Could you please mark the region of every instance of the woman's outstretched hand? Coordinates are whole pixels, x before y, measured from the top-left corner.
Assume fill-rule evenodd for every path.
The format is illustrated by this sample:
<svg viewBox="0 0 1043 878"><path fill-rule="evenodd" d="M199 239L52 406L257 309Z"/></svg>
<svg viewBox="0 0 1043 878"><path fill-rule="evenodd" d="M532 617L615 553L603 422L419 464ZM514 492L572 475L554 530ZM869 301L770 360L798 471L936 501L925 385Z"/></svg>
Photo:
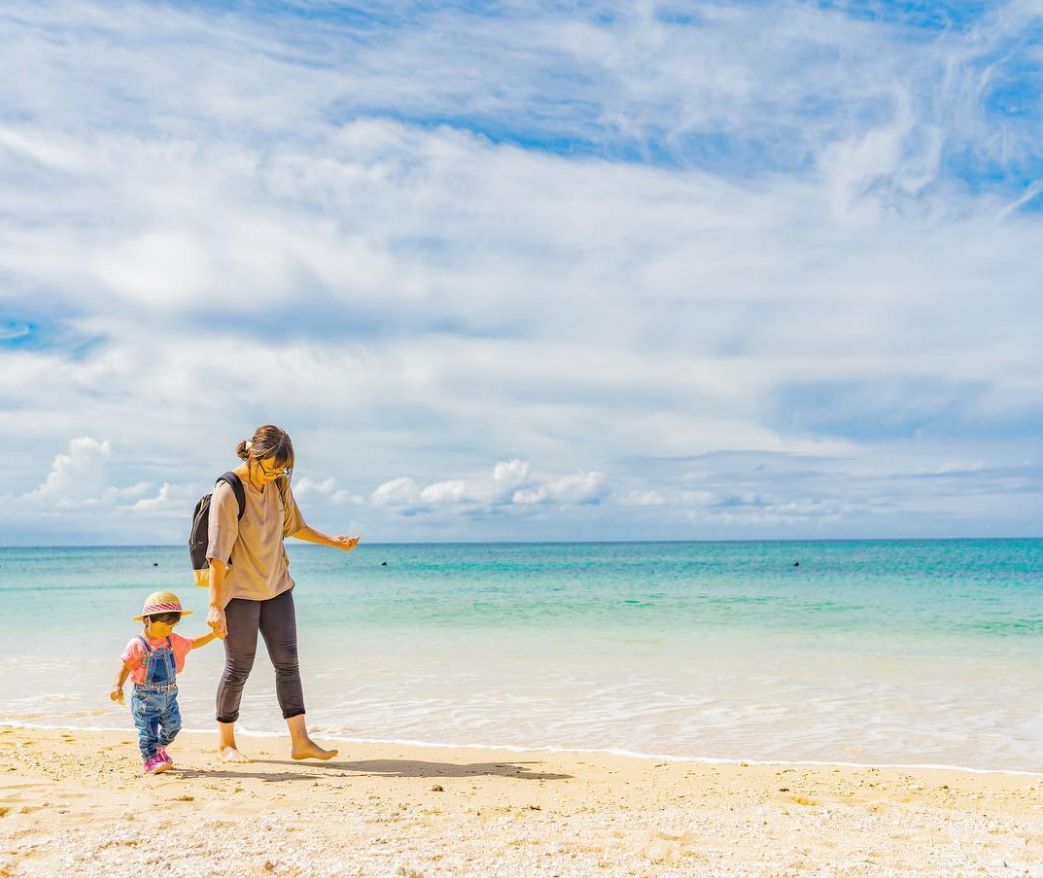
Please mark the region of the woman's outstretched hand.
<svg viewBox="0 0 1043 878"><path fill-rule="evenodd" d="M227 625L225 611L219 607L211 606L208 613L207 623L218 639L224 639L227 635Z"/></svg>
<svg viewBox="0 0 1043 878"><path fill-rule="evenodd" d="M342 535L331 537L331 546L348 552L358 546L359 541L359 537L353 537Z"/></svg>

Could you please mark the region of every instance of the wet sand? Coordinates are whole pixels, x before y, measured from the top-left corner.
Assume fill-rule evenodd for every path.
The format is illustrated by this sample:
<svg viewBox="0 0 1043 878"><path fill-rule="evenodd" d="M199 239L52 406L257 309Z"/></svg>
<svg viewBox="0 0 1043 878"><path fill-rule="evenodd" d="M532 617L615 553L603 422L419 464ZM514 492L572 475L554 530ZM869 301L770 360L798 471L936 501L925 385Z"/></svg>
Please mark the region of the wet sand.
<svg viewBox="0 0 1043 878"><path fill-rule="evenodd" d="M292 762L286 738L242 738L240 743L257 761L242 766L219 763L213 735L184 733L172 748L176 769L152 778L141 774L134 733L1 728L0 733L0 877L73 875L386 876L409 878L448 876L670 876L1043 876L1043 778L939 769L917 770L664 762L601 754L528 752L357 744L345 745L331 762Z"/></svg>

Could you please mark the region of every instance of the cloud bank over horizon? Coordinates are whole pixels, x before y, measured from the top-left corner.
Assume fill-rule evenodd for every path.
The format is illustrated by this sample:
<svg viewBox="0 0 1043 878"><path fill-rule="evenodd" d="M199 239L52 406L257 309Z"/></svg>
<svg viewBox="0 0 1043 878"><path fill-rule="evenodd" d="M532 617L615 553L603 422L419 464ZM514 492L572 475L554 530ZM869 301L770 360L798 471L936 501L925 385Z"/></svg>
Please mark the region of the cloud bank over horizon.
<svg viewBox="0 0 1043 878"><path fill-rule="evenodd" d="M260 422L285 426L298 448L294 487L311 524L376 540L787 538L1038 535L1043 502L1043 299L1043 13L1035 3L934 4L930 13L896 3L385 4L314 2L252 7L237 3L7 4L0 14L0 47L20 77L0 84L0 397L8 464L0 489L0 545L181 542L195 501L235 459L231 449Z"/></svg>

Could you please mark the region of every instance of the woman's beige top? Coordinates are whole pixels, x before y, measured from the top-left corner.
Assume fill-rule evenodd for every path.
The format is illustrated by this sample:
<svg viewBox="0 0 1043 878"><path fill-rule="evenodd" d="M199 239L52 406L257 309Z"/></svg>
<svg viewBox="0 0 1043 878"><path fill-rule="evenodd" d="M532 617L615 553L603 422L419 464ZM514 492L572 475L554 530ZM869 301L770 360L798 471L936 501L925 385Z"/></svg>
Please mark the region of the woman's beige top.
<svg viewBox="0 0 1043 878"><path fill-rule="evenodd" d="M228 599L268 600L294 587L288 570L288 560L283 544L283 538L302 529L305 524L288 483L284 482L285 498L276 481L259 490L242 479L246 501L244 516L238 520L238 504L233 489L224 481L218 482L212 497L209 516L207 557L231 562L226 577Z"/></svg>

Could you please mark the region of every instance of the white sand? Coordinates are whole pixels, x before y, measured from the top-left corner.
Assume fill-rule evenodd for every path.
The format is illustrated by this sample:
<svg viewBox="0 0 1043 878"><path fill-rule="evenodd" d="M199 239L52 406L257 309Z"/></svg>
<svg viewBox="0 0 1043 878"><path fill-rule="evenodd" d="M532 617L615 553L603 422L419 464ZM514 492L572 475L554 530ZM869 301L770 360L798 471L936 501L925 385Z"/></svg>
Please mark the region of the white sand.
<svg viewBox="0 0 1043 878"><path fill-rule="evenodd" d="M243 739L242 745L259 760L239 767L217 763L213 736L183 733L172 749L178 768L158 777L142 777L133 733L0 729L0 876L334 876L695 876L1043 876L1043 786L1037 777L945 771L666 763L602 755L435 749L387 745L351 745L330 763L289 762L287 739Z"/></svg>

